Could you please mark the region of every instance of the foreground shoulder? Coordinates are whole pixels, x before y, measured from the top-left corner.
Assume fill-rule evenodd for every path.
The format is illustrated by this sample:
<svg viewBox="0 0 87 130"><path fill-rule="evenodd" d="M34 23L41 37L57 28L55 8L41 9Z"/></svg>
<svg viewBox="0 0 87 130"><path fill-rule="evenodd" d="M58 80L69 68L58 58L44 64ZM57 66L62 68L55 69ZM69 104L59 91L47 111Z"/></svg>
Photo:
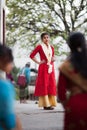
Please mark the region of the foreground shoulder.
<svg viewBox="0 0 87 130"><path fill-rule="evenodd" d="M7 80L0 80L0 89L1 87L0 95L7 96L10 94L12 94L14 97L14 88L11 82Z"/></svg>
<svg viewBox="0 0 87 130"><path fill-rule="evenodd" d="M68 60L65 61L65 62L61 64L59 68L67 68L71 70L71 69L75 69L74 68L70 61Z"/></svg>
<svg viewBox="0 0 87 130"><path fill-rule="evenodd" d="M5 80L1 79L0 81L0 85L3 86L7 86L11 83L7 80Z"/></svg>
<svg viewBox="0 0 87 130"><path fill-rule="evenodd" d="M7 90L5 89L13 88L13 85L10 81L6 80L0 80L0 86L1 88Z"/></svg>
<svg viewBox="0 0 87 130"><path fill-rule="evenodd" d="M67 65L68 67L70 63L68 63L70 62L66 60L66 61L62 63L59 67L59 71L60 70L67 68Z"/></svg>

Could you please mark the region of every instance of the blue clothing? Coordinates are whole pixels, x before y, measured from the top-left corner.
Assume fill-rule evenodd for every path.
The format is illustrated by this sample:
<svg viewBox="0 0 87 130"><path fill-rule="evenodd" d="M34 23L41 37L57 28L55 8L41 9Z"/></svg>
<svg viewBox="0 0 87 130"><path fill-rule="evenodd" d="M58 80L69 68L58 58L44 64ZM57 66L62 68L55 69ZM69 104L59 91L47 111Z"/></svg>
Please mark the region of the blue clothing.
<svg viewBox="0 0 87 130"><path fill-rule="evenodd" d="M26 77L27 84L29 84L30 80L30 68L28 67L24 67L20 72L20 74L24 74Z"/></svg>
<svg viewBox="0 0 87 130"><path fill-rule="evenodd" d="M3 126L2 128L2 123L3 123L7 130L9 130L13 128L15 128L16 124L16 118L14 110L14 103L15 93L14 88L10 81L6 80L0 79L0 130L4 130Z"/></svg>

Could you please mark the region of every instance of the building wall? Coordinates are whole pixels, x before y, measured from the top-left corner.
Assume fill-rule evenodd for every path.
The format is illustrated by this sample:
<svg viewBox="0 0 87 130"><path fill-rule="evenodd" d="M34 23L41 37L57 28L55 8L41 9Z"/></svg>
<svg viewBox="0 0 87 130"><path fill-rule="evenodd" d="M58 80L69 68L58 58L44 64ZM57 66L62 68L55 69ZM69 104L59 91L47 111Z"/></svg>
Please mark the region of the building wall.
<svg viewBox="0 0 87 130"><path fill-rule="evenodd" d="M0 0L0 41L1 43L5 43L5 0Z"/></svg>
<svg viewBox="0 0 87 130"><path fill-rule="evenodd" d="M0 0L0 43L5 43L5 0ZM6 76L5 72L4 72L0 70L0 79L1 77L5 79L6 77Z"/></svg>

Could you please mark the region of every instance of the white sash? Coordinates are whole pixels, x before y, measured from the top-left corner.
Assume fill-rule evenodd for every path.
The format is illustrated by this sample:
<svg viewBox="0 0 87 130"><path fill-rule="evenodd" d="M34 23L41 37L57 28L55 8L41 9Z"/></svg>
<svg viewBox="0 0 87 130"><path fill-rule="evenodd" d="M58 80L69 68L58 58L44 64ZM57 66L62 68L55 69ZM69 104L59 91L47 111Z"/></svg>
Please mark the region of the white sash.
<svg viewBox="0 0 87 130"><path fill-rule="evenodd" d="M51 58L52 60L52 49L50 45L48 45L48 48L43 42L41 45L44 53L47 59L47 65L49 66L48 71L48 73L51 73L52 71Z"/></svg>

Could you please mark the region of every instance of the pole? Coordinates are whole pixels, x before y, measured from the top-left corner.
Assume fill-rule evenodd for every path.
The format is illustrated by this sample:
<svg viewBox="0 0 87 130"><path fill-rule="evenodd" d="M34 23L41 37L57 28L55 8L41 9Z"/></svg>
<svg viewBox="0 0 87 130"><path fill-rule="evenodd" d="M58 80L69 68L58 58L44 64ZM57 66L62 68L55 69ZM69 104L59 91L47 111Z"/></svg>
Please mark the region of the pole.
<svg viewBox="0 0 87 130"><path fill-rule="evenodd" d="M5 42L5 0L0 0L0 44L1 42L4 46ZM0 76L4 78L5 79L6 79L6 75L5 72L1 71L0 72Z"/></svg>
<svg viewBox="0 0 87 130"><path fill-rule="evenodd" d="M0 0L0 43L6 44L5 43L5 0Z"/></svg>

